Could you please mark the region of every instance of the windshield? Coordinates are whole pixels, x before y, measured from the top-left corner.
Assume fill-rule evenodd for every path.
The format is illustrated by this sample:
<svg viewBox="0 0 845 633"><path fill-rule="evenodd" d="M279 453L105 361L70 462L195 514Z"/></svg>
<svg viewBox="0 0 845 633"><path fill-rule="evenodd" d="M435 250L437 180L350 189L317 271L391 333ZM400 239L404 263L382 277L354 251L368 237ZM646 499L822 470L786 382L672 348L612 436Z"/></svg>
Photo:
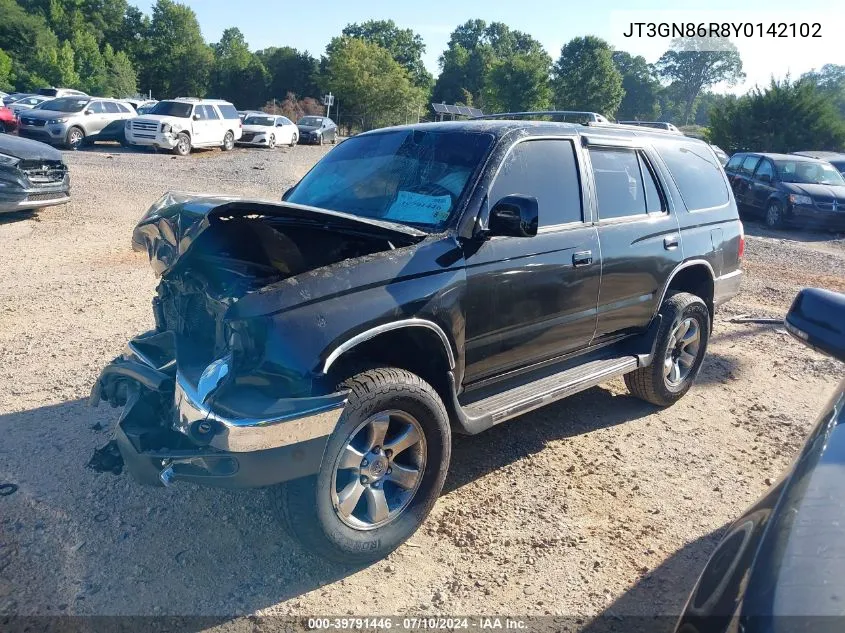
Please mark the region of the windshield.
<svg viewBox="0 0 845 633"><path fill-rule="evenodd" d="M485 157L493 139L492 135L466 132L430 132L419 130L400 130L359 136L347 140L332 151L311 170L293 190L287 201L344 212L364 217L412 225L431 231L442 230L461 198L465 195L470 178Z"/></svg>
<svg viewBox="0 0 845 633"><path fill-rule="evenodd" d="M81 112L91 99L76 97L65 97L46 101L39 104L39 109L69 113Z"/></svg>
<svg viewBox="0 0 845 633"><path fill-rule="evenodd" d="M782 182L804 184L820 184L837 186L845 186L845 179L831 164L800 161L788 161L783 160L775 162Z"/></svg>
<svg viewBox="0 0 845 633"><path fill-rule="evenodd" d="M163 101L156 104L149 112L149 114L175 117L182 118L189 118L191 115L193 104L180 102L168 101Z"/></svg>
<svg viewBox="0 0 845 633"><path fill-rule="evenodd" d="M273 117L256 115L247 115L244 121L244 125L269 126L273 127L275 122Z"/></svg>
<svg viewBox="0 0 845 633"><path fill-rule="evenodd" d="M309 126L321 126L323 122L323 117L318 117L309 116L301 118L296 125Z"/></svg>

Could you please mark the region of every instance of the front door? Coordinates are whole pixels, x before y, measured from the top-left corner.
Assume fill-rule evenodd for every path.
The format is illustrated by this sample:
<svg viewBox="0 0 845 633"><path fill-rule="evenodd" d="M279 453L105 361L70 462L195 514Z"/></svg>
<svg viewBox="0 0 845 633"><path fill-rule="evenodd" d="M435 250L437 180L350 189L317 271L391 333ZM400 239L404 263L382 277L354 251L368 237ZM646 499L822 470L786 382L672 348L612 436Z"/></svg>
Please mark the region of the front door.
<svg viewBox="0 0 845 633"><path fill-rule="evenodd" d="M594 335L601 265L597 234L584 201L579 173L579 147L569 138L529 140L514 144L504 159L487 195L488 209L505 196L516 194L536 197L539 209L539 230L535 237L493 237L485 241L468 243L466 257L467 288L466 313L466 358L465 381L469 383L558 356L588 345Z"/></svg>

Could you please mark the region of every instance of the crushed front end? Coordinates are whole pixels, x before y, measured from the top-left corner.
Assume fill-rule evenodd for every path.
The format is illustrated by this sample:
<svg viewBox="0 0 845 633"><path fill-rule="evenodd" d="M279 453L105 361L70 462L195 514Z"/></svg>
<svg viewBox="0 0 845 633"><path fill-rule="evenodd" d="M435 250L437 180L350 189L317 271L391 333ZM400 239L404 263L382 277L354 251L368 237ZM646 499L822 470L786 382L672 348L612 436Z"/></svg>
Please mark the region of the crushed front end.
<svg viewBox="0 0 845 633"><path fill-rule="evenodd" d="M110 444L99 450L89 465L97 469L118 472L122 464L141 484L166 485L179 480L224 487L254 487L274 484L318 473L327 441L342 414L347 395L312 370L321 360L296 351L292 342L298 337L308 339L313 333L280 331L278 322L262 311L282 281L308 271L392 248L392 242L418 242L420 235L346 217L293 206L235 202L231 199L168 194L146 213L133 233L133 247L147 252L154 269L161 277L153 305L156 328L131 340L121 356L104 368L92 390L91 403L107 402L123 409Z"/></svg>

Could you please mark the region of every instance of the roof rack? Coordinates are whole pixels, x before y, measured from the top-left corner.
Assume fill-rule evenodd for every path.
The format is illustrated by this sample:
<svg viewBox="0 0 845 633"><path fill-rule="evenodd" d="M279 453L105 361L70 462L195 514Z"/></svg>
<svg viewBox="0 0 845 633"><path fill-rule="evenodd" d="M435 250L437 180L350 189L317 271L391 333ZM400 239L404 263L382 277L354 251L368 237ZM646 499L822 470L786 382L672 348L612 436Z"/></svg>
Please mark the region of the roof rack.
<svg viewBox="0 0 845 633"><path fill-rule="evenodd" d="M598 113L585 111L569 111L552 110L548 111L538 111L514 112L491 114L473 117L473 120L490 120L501 119L510 120L514 119L543 120L541 117L549 117L562 119L562 122L573 123L585 125L589 123L609 123L609 120L604 116Z"/></svg>

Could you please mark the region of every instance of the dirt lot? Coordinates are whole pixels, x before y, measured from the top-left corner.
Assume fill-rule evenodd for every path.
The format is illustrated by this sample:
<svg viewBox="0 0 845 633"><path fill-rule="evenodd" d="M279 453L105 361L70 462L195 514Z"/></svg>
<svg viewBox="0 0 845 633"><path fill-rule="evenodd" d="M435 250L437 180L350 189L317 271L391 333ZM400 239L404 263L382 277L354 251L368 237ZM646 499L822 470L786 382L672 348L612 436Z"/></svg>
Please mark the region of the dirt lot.
<svg viewBox="0 0 845 633"><path fill-rule="evenodd" d="M120 351L129 337L152 326L150 303L156 281L145 257L130 251L129 235L140 214L167 189L214 191L277 199L325 151L319 148L206 152L184 159L101 149L67 154L73 177L73 203L26 217L0 218L0 481L18 485L16 493L0 497L0 614L201 614L219 616L222 624L242 614L520 614L578 616L584 624L597 613L623 618L677 613L724 526L765 490L793 458L815 416L842 373L842 367L800 346L777 327L729 324L731 315L782 316L799 287L816 284L845 292L845 243L824 235L769 233L750 223L743 293L717 315L711 350L696 388L678 405L662 411L629 397L619 380L470 438L457 438L447 488L420 533L386 560L361 571L334 567L304 552L281 531L267 507L266 491L229 492L178 485L168 489L141 489L125 475L98 474L84 467L93 450L106 442L117 412L86 407L87 394L101 367Z"/></svg>

